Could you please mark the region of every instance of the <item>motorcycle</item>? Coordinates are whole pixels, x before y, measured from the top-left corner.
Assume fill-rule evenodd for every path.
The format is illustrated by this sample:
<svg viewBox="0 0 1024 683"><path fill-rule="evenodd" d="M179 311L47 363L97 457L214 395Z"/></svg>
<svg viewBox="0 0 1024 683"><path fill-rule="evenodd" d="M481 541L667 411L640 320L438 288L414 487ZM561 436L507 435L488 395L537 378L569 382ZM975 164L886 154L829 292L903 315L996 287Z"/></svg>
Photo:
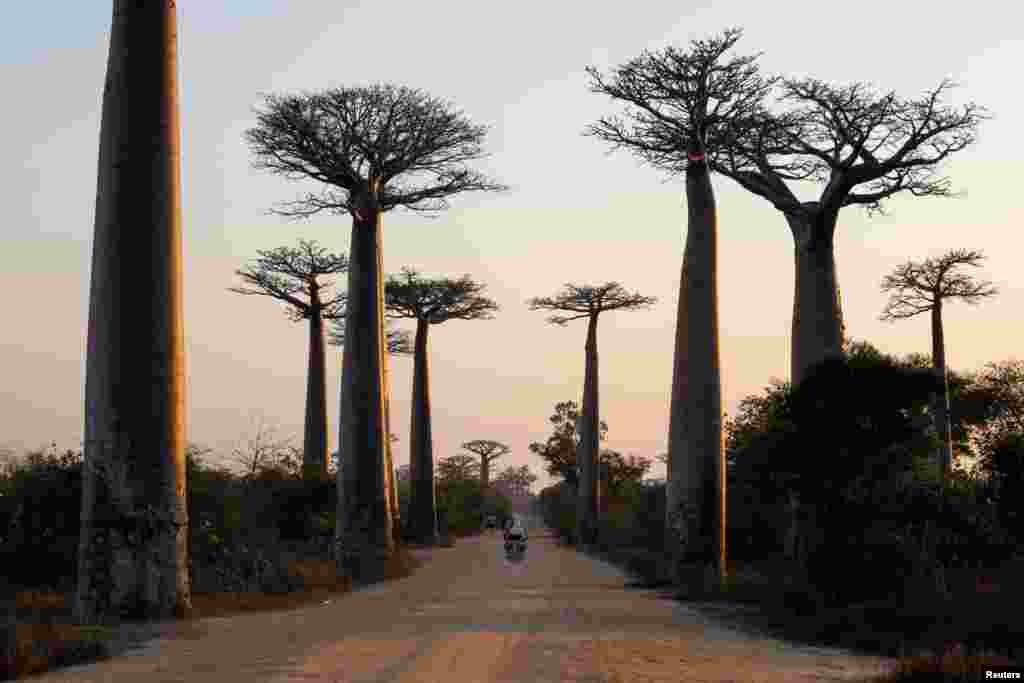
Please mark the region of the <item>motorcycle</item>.
<svg viewBox="0 0 1024 683"><path fill-rule="evenodd" d="M518 536L510 536L505 539L504 547L506 552L510 554L526 552L526 539Z"/></svg>

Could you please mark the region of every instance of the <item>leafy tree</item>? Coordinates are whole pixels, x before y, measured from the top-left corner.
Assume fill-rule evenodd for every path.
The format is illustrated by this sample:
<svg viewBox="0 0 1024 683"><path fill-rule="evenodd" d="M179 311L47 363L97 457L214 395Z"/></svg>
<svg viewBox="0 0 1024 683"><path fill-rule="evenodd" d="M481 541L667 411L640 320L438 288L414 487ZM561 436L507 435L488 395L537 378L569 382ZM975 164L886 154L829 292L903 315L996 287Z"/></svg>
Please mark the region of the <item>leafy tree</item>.
<svg viewBox="0 0 1024 683"><path fill-rule="evenodd" d="M834 236L841 208L860 205L870 213L882 212L884 200L897 193L908 193L914 196L953 196L948 178L936 176L936 168L951 155L974 143L977 125L987 117L983 108L971 103L959 109L941 104L953 84L947 79L918 99L902 99L894 93L878 94L866 82L840 86L809 78L777 80L780 106L786 110L774 112L762 104L745 117L734 119L719 152L710 158L710 168L769 202L786 217L794 242L796 268L790 379L798 385L810 367L824 358L842 353L844 327L834 253ZM817 200L799 201L786 181L815 181L825 184Z"/></svg>
<svg viewBox="0 0 1024 683"><path fill-rule="evenodd" d="M128 614L146 618L165 618L191 611L187 548L188 512L185 491L185 338L182 308L182 280L180 144L175 3L115 0L102 107L86 358L84 453L77 587L74 612L79 623L93 623L109 616Z"/></svg>
<svg viewBox="0 0 1024 683"><path fill-rule="evenodd" d="M258 295L267 296L285 303L288 316L293 322L309 320L309 341L305 425L303 445L303 473L310 478L323 478L327 476L327 449L326 366L324 342L324 320L339 318L344 315L345 295L340 293L330 298L324 294L333 285L333 281L320 279L326 276L345 272L348 267L347 257L340 254L331 254L311 241L300 240L298 248L281 247L270 251L258 251L260 258L236 273L247 286L228 288L233 292L245 295Z"/></svg>
<svg viewBox="0 0 1024 683"><path fill-rule="evenodd" d="M435 543L439 540L434 489L431 408L429 388L428 333L431 325L437 325L450 320L474 320L491 319L499 306L492 300L481 295L486 286L475 282L467 275L457 280L448 278L434 279L423 278L414 270L406 268L399 277L389 277L384 287L386 305L389 318L408 318L416 321L410 445L410 464L414 482L410 507L410 528L413 537L420 543Z"/></svg>
<svg viewBox="0 0 1024 683"><path fill-rule="evenodd" d="M546 470L549 475L563 478L569 487L575 490L578 486L579 480L576 456L577 437L576 426L579 416L577 405L573 400L556 404L554 413L549 419L553 427L553 433L544 443L534 442L529 445L529 450L543 459L545 463ZM608 428L607 424L602 420L600 424L600 440L605 440Z"/></svg>
<svg viewBox="0 0 1024 683"><path fill-rule="evenodd" d="M320 195L309 193L274 210L278 214L301 219L323 212L352 215L346 332L349 338L344 348L339 451L353 454L351 472L339 481L338 548L339 567L357 577L375 578L383 568L380 560L391 556L394 549L389 480L391 464L387 462L385 404L386 400L382 244L382 213L400 207L415 211L438 211L447 208L447 197L467 191L495 191L505 189L466 165L485 156L482 145L487 128L473 124L450 104L416 89L385 84L362 87L347 87L300 95L269 95L257 115L257 125L245 133L259 168L296 180L313 180L327 187Z"/></svg>
<svg viewBox="0 0 1024 683"><path fill-rule="evenodd" d="M500 487L505 494L510 497L519 497L529 494L530 488L538 479L537 475L533 474L528 464L515 467L509 466L499 473L495 479L495 486Z"/></svg>
<svg viewBox="0 0 1024 683"><path fill-rule="evenodd" d="M723 58L741 37L741 30L732 29L715 38L693 41L688 52L672 47L645 53L614 70L610 80L591 67L592 89L627 105L630 120L605 116L587 132L617 147L626 147L648 163L672 174L685 174L688 219L678 305L669 435L670 460L666 528L673 538L666 540L677 581L682 563L712 564L720 582L726 574L724 464L722 448L722 420L717 284L717 214L710 174L710 158L720 153L729 129L755 112L774 81L760 77L755 56Z"/></svg>
<svg viewBox="0 0 1024 683"><path fill-rule="evenodd" d="M934 397L933 411L936 429L941 445L939 461L943 478L948 478L953 465L953 449L949 411L950 400L948 386L942 313L944 303L948 300L959 299L974 305L997 294L997 289L989 282L977 282L959 269L964 266L978 267L984 258L980 251L953 250L939 257L927 259L922 262L907 261L883 280L882 291L892 293L880 319L887 321L906 319L927 312L931 314L932 344L932 356L935 370L942 382L942 391Z"/></svg>
<svg viewBox="0 0 1024 683"><path fill-rule="evenodd" d="M648 458L633 456L624 457L621 453L611 450L602 450L600 459L602 474L608 495L613 497L622 495L628 482L639 482L650 468L652 461Z"/></svg>
<svg viewBox="0 0 1024 683"><path fill-rule="evenodd" d="M440 459L437 464L437 469L436 478L439 483L444 483L452 481L479 478L479 464L478 459L470 455L464 454L459 454Z"/></svg>
<svg viewBox="0 0 1024 683"><path fill-rule="evenodd" d="M627 292L618 282L609 282L598 286L566 284L562 292L553 297L540 297L529 300L530 310L546 310L564 312L572 315L553 315L547 319L550 323L562 326L573 320L586 318L588 322L585 350L585 363L583 409L580 419L580 439L577 457L581 484L577 489L578 510L577 522L580 526L577 536L584 545L594 545L597 540L599 505L598 492L599 424L599 399L597 337L597 323L601 313L617 310L638 310L648 308L656 302L655 298Z"/></svg>

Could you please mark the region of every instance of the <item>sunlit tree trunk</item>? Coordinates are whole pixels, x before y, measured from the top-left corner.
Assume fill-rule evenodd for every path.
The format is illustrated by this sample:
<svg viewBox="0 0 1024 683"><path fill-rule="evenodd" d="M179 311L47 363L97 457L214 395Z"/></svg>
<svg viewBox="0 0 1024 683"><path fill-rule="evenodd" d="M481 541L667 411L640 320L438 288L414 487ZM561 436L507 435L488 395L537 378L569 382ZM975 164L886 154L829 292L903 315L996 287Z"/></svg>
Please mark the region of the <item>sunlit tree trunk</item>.
<svg viewBox="0 0 1024 683"><path fill-rule="evenodd" d="M91 624L108 616L163 618L187 613L191 606L188 566L185 436L185 384L180 203L180 154L175 3L168 0L143 3L115 0L102 112L86 363L83 487L75 612L80 621Z"/></svg>
<svg viewBox="0 0 1024 683"><path fill-rule="evenodd" d="M311 293L311 314L309 320L310 330L304 438L303 463L304 479L321 479L327 477L327 423L325 350L323 321L318 290L314 284Z"/></svg>
<svg viewBox="0 0 1024 683"><path fill-rule="evenodd" d="M951 473L953 456L952 452L951 429L949 410L948 376L946 363L944 341L944 333L942 319L942 299L937 298L931 311L933 369L941 380L941 390L933 399L933 417L940 442L938 459L943 479L947 479Z"/></svg>
<svg viewBox="0 0 1024 683"><path fill-rule="evenodd" d="M580 484L577 497L577 537L580 546L585 548L593 546L597 542L598 500L598 485L597 468L599 444L598 385L598 358L596 341L597 315L591 315L589 319L585 348L585 363L584 388L582 402L580 443L577 451L580 468Z"/></svg>
<svg viewBox="0 0 1024 683"><path fill-rule="evenodd" d="M387 481L386 486L392 526L392 534L396 544L400 541L400 514L396 480L394 466L390 412L390 387L389 356L387 348L387 340L384 315L381 315L379 321L382 342L381 347L381 363L383 378L384 404L386 433L385 438L386 460L386 471ZM379 297L382 302L384 298L384 285L382 248L378 252L378 272L382 275L378 280Z"/></svg>
<svg viewBox="0 0 1024 683"><path fill-rule="evenodd" d="M382 246L381 214L376 207L366 206L353 218L344 356L341 422L339 451L345 459L346 481L344 495L339 495L339 506L344 505L344 514L339 510L336 539L339 561L356 579L375 580L380 577L384 565L393 555L395 547L388 492L385 410L382 352L383 338L381 321L383 314L378 253Z"/></svg>
<svg viewBox="0 0 1024 683"><path fill-rule="evenodd" d="M429 322L418 319L415 340L410 447L411 451L410 459L416 462L412 484L415 494L411 502L415 507L410 508L410 524L415 542L433 544L439 541L434 484L429 376L428 340Z"/></svg>
<svg viewBox="0 0 1024 683"><path fill-rule="evenodd" d="M686 176L686 195L688 207L688 228L682 268L678 311L668 452L670 477L666 490L666 548L673 580L682 583L691 570L713 571L720 582L725 577L725 468L722 432L720 357L718 340L716 210L710 178L705 163L691 161Z"/></svg>
<svg viewBox="0 0 1024 683"><path fill-rule="evenodd" d="M795 253L795 290L792 323L791 356L791 375L793 387L797 386L809 368L827 358L842 355L844 326L834 252L833 238L836 218L831 218L822 210L809 217L786 215L794 239Z"/></svg>

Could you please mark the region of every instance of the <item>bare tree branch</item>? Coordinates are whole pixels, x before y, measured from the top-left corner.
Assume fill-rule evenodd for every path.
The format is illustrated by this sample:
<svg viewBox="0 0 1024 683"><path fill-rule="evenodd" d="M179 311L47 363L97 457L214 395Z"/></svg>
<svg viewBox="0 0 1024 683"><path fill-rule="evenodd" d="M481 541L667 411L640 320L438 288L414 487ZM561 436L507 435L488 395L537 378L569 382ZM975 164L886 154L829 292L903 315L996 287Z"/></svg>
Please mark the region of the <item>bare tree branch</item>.
<svg viewBox="0 0 1024 683"><path fill-rule="evenodd" d="M386 336L387 352L394 355L412 355L414 351L411 332L404 330L391 329L392 322L387 320L385 332ZM328 342L334 346L345 346L345 326L346 322L343 314L332 319L331 328L328 332Z"/></svg>
<svg viewBox="0 0 1024 683"><path fill-rule="evenodd" d="M893 273L884 277L881 290L892 294L880 318L883 322L909 318L931 310L939 303L947 299L959 299L971 305L976 305L998 293L997 288L989 281L976 282L968 275L957 270L962 266L979 267L985 258L981 251L959 249L950 251L943 255L920 262L909 261L897 267Z"/></svg>
<svg viewBox="0 0 1024 683"><path fill-rule="evenodd" d="M562 291L554 297L538 297L527 300L531 310L548 310L565 311L579 314L570 316L555 315L547 318L548 322L562 326L573 320L597 315L602 312L621 309L632 310L647 309L658 300L654 297L647 297L627 292L618 282L609 282L602 285L575 285L568 282Z"/></svg>
<svg viewBox="0 0 1024 683"><path fill-rule="evenodd" d="M475 125L449 102L429 96L421 90L387 84L377 84L364 87L336 88L317 93L266 96L263 108L256 110L258 124L244 133L255 158L253 166L295 180L311 180L329 186L319 194L306 193L302 198L279 205L272 213L293 218L304 218L323 211L334 213L356 213L366 200L384 212L396 207L428 212L446 209L448 196L467 191L501 191L508 188L466 167L467 163L485 158L482 143L488 127Z"/></svg>
<svg viewBox="0 0 1024 683"><path fill-rule="evenodd" d="M314 241L300 240L297 248L281 247L270 251L257 250L260 257L253 263L235 273L250 287L230 287L229 291L245 295L258 295L267 296L288 303L286 313L291 320L298 321L310 317L316 309L326 318L334 316L344 308L345 294L340 294L325 300L322 293L334 285L333 279L322 280L323 276L346 272L348 268L348 258L342 254L330 254Z"/></svg>
<svg viewBox="0 0 1024 683"><path fill-rule="evenodd" d="M407 318L426 321L431 324L439 324L452 319L468 320L491 319L499 307L494 301L481 295L485 288L484 284L474 282L468 274L457 280L448 278L432 279L423 278L415 269L403 268L401 275L389 277L385 284L385 305L390 318Z"/></svg>

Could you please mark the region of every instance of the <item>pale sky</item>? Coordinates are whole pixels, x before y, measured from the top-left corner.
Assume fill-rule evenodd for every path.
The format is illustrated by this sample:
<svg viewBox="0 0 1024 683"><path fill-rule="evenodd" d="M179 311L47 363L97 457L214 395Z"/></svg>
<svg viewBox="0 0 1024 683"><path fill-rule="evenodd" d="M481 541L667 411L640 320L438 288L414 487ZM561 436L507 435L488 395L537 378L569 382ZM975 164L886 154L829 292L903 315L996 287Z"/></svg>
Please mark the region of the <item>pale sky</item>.
<svg viewBox="0 0 1024 683"><path fill-rule="evenodd" d="M947 357L954 370L973 370L990 361L1022 356L1024 278L1019 271L1024 213L1019 192L1024 34L1012 2L975 0L968 11L941 12L933 2L766 3L732 0L606 4L586 2L303 2L279 0L179 0L188 439L227 452L261 415L301 443L308 329L287 319L272 299L231 294L236 270L265 250L312 238L337 253L349 250L350 218L328 214L297 224L267 214L268 208L314 187L254 170L243 135L263 94L388 82L416 87L454 102L474 121L492 127L485 145L494 155L478 167L513 188L503 195L469 194L454 198L451 209L435 220L395 210L384 218L384 265L389 273L409 265L432 277L469 275L483 283L502 309L492 321L452 321L432 328L431 357L435 459L455 454L463 441L495 438L513 449L497 466L529 464L546 485L550 479L526 446L550 435L548 419L556 402L581 399L585 322L553 327L524 303L529 297L552 295L566 282L597 284L612 280L660 301L651 311L606 314L599 324L601 416L610 426L606 447L649 458L665 450L675 314L685 230L683 184L580 133L614 104L587 90L586 65L606 70L647 50L712 36L733 25L746 29L736 54L760 53L764 72L817 77L839 84L862 80L912 98L949 76L961 83L952 102L987 105L996 118L981 124L979 142L941 167L966 199L895 197L883 218L844 208L837 233L837 264L848 333L893 353L930 352L929 323L925 317L890 325L877 320L886 300L878 284L896 265L958 248L981 249L989 257L981 273L1002 289L999 297L976 308L956 303L946 310ZM100 112L111 16L110 1L68 0L56 3L4 3L0 32L0 77L7 93L0 147L5 151L3 240L0 244L0 287L9 303L0 334L0 444L22 449L56 441L59 448L80 448L83 428L84 361ZM725 410L788 372L793 286L793 245L782 215L723 176L714 176L720 231L720 317ZM391 359L397 465L407 462L412 360ZM336 445L340 352L332 347L328 359L330 446Z"/></svg>

